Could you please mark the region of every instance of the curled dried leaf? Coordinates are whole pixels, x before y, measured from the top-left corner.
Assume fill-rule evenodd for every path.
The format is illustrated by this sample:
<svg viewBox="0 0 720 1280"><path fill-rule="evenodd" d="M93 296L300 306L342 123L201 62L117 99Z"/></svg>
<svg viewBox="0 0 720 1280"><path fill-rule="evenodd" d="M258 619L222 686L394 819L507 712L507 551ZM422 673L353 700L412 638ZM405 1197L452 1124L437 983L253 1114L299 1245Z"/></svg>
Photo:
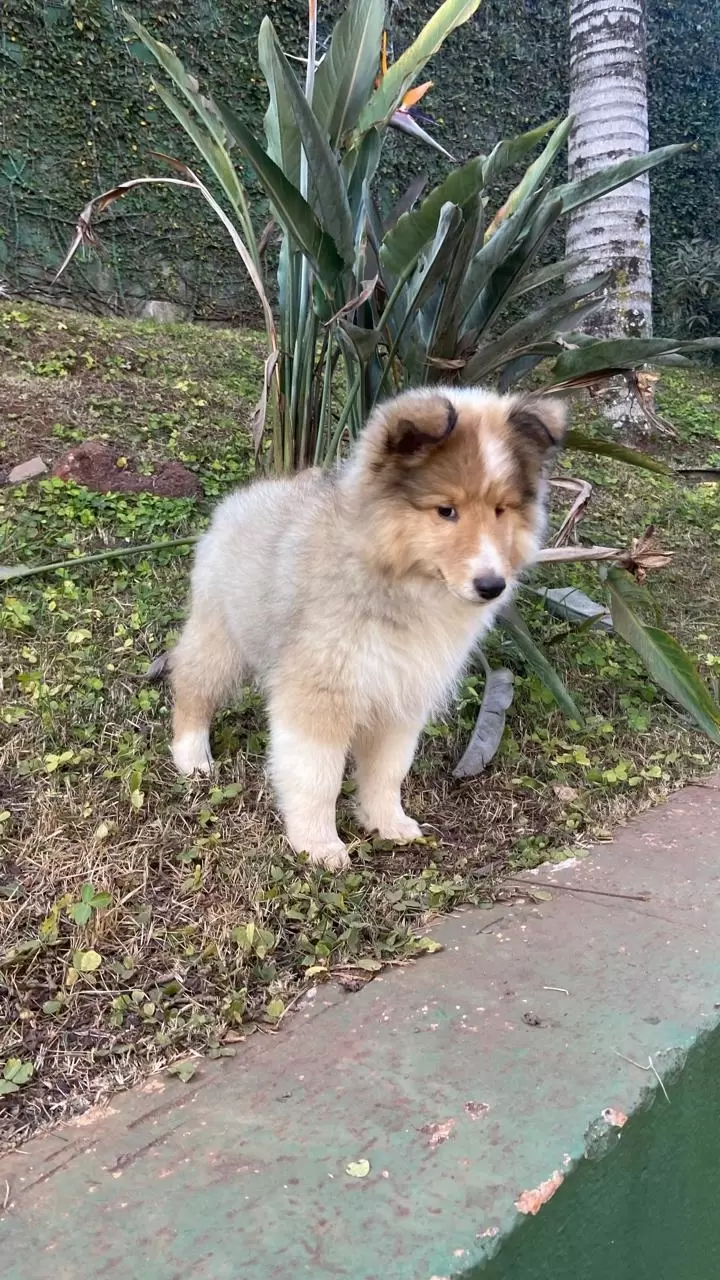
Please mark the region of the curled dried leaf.
<svg viewBox="0 0 720 1280"><path fill-rule="evenodd" d="M662 549L655 535L654 527L650 526L643 535L633 540L629 551L619 558L618 562L619 566L628 570L641 584L645 582L648 572L666 567L671 561L674 553Z"/></svg>
<svg viewBox="0 0 720 1280"><path fill-rule="evenodd" d="M577 478L565 477L563 478L555 478L550 482L554 487L564 489L575 493L575 498L553 541L555 546L561 546L567 544L575 528L587 509L592 495L592 485L587 481Z"/></svg>

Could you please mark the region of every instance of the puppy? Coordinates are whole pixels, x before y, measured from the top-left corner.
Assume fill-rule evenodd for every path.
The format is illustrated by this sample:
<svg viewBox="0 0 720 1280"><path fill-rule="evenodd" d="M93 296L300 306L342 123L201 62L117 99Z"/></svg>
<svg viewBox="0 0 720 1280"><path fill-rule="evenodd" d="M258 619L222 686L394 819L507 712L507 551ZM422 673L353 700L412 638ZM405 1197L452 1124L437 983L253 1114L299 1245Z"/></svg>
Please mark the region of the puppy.
<svg viewBox="0 0 720 1280"><path fill-rule="evenodd" d="M406 392L375 410L345 465L333 472L310 470L288 478L261 480L225 499L198 545L192 577L190 615L169 661L174 698L172 755L181 774L211 771L209 733L214 712L249 677L265 691L270 721L270 773L290 844L315 863L335 871L348 865L348 853L336 830L336 803L348 754L354 762L359 822L384 838L409 841L421 835L419 825L404 812L400 792L424 725L447 701L473 649L511 595L520 571L534 559L543 532L548 462L565 433L566 407L555 399L500 396L475 389L435 388Z"/></svg>

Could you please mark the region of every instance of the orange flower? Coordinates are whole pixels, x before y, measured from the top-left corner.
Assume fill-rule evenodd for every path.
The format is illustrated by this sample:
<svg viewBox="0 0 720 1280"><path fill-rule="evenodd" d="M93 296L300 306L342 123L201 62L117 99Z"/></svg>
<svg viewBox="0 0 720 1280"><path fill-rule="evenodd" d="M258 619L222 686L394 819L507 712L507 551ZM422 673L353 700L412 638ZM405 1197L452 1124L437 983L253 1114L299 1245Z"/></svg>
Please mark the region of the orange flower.
<svg viewBox="0 0 720 1280"><path fill-rule="evenodd" d="M404 96L399 109L404 111L408 111L418 103L433 86L433 82L429 81L410 89Z"/></svg>
<svg viewBox="0 0 720 1280"><path fill-rule="evenodd" d="M409 112L425 95L433 86L433 81L428 81L419 86L412 88L406 93L397 109L403 112ZM383 30L380 55L380 74L375 81L375 89L379 86L388 71L388 32Z"/></svg>

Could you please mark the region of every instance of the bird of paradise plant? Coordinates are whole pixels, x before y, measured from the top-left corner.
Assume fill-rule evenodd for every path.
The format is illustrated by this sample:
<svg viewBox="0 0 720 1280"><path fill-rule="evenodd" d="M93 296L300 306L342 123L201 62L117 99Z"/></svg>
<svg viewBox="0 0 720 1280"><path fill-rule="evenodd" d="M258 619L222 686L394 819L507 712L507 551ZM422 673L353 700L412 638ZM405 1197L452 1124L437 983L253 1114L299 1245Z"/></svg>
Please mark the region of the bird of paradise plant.
<svg viewBox="0 0 720 1280"><path fill-rule="evenodd" d="M389 123L394 128L426 143L451 161L455 158L439 141L431 136L419 123L417 109L418 104L433 87L433 81L427 81L408 90L403 96L396 110L391 117ZM388 31L383 30L380 54L380 70L374 84L375 89L379 88L388 72ZM423 117L427 123L432 123L429 118Z"/></svg>
<svg viewBox="0 0 720 1280"><path fill-rule="evenodd" d="M377 398L395 389L435 381L496 382L502 390L519 384L542 361L550 361L550 380L564 388L598 382L611 373L631 373L645 362L720 344L720 338L691 343L670 339L597 341L581 334L583 321L600 303L609 279L604 274L568 289L561 284L573 260L537 264L553 229L572 209L604 195L685 149L672 145L619 162L584 179L553 186L549 175L568 138L571 119L550 121L456 167L427 195L424 180L415 181L388 218L381 217L375 194L376 177L388 128L396 128L452 157L415 118L432 82L414 83L448 36L475 13L481 0L444 0L408 48L390 62L385 0L350 0L321 59L317 57L317 0L310 0L304 84L299 81L268 17L259 28L258 55L269 93L264 142L257 140L234 109L207 96L174 53L128 14L128 24L168 78L154 82L155 92L187 134L221 193L222 203L194 169L166 156L174 175L134 178L104 193L83 209L63 270L80 244L91 239L93 215L144 182L175 183L203 197L227 230L259 297L268 341L264 384L254 420L254 443L261 463L281 471L313 464L331 465L347 440L356 436ZM631 598L622 592L615 569L607 576L616 626L646 659L655 677L720 742L720 715L685 654L681 660L664 634L628 622ZM267 279L239 158L256 173L282 237L274 290ZM577 716L575 706L518 621L506 619L523 654L535 663L563 706ZM485 220L489 193L509 169L527 161L541 148L493 219ZM585 440L575 432L571 444L648 466L647 459L608 441ZM504 318L512 302L512 324Z"/></svg>

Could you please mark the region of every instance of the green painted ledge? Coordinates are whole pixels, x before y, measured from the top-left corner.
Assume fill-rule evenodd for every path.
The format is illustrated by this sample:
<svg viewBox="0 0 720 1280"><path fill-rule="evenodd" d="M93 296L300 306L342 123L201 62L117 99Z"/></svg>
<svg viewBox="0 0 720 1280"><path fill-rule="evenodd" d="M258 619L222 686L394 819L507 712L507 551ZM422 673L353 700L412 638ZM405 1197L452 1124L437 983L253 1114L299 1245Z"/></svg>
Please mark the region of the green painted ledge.
<svg viewBox="0 0 720 1280"><path fill-rule="evenodd" d="M618 1137L610 1150L601 1149L582 1162L541 1212L511 1233L493 1260L472 1270L473 1280L613 1280L716 1280L720 1275L720 1214L717 1207L720 1190L720 1031L700 1038L684 1062L668 1072L664 1080L669 1101L656 1089Z"/></svg>
<svg viewBox="0 0 720 1280"><path fill-rule="evenodd" d="M720 778L685 791L573 865L542 872L559 886L551 901L461 913L432 930L446 946L440 954L381 976L355 996L321 987L280 1036L255 1036L240 1059L205 1065L189 1086L163 1076L0 1162L0 1193L8 1180L8 1210L0 1226L0 1275L6 1280L77 1280L87 1276L117 1280L342 1280L500 1279L525 1280L718 1280L716 1189L720 1186L719 1035L715 1035L720 991ZM348 1177L346 1165L364 1158L371 1164L367 1178ZM648 1066L650 1057L667 1084L668 1104Z"/></svg>

